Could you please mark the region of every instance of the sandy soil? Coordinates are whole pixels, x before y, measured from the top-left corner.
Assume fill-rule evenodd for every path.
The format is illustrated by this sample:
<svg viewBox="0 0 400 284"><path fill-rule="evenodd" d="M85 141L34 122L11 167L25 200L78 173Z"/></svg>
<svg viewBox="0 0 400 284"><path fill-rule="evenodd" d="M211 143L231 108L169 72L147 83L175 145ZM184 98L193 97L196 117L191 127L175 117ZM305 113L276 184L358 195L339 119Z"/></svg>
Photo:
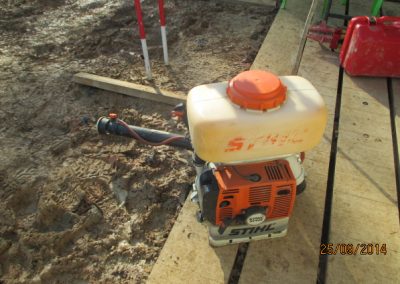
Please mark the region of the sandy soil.
<svg viewBox="0 0 400 284"><path fill-rule="evenodd" d="M154 79L151 83L145 80L133 1L100 0L0 0L0 283L143 283L148 276L190 188L194 176L189 152L164 146L155 148L139 144L132 140L120 137L100 137L95 130L96 119L112 111L131 124L185 134L186 128L169 117L170 107L73 84L70 79L74 73L82 71L143 84L147 84L182 93L199 84L226 80L250 66L275 14L272 8L225 1L175 0L166 1L166 7L171 65L167 68L163 64L156 0L142 2Z"/></svg>

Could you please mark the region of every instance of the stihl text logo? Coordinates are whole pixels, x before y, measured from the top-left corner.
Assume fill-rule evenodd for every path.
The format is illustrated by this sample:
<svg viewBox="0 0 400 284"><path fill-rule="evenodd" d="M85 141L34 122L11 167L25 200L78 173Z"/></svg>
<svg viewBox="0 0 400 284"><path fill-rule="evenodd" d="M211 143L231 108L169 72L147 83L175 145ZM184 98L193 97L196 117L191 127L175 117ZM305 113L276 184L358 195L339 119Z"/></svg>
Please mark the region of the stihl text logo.
<svg viewBox="0 0 400 284"><path fill-rule="evenodd" d="M249 234L253 234L258 233L272 231L276 229L272 226L276 224L274 223L266 225L255 227L251 227L236 229L232 229L229 235L232 236Z"/></svg>
<svg viewBox="0 0 400 284"><path fill-rule="evenodd" d="M304 134L310 131L306 128L302 130L295 130L287 133L275 134L267 134L252 138L236 137L228 141L227 145L224 151L226 152L245 151L249 151L260 146L273 145L277 146L281 146L289 144L296 144L303 143L304 139Z"/></svg>

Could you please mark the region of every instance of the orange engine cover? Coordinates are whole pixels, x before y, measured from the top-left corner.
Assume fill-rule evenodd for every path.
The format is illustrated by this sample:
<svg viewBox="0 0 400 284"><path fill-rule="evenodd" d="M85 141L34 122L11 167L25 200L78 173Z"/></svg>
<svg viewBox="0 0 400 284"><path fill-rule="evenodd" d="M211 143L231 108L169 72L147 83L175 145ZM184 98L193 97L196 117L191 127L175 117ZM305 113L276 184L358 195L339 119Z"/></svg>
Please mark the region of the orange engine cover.
<svg viewBox="0 0 400 284"><path fill-rule="evenodd" d="M296 194L296 180L294 177L289 164L286 160L277 160L273 161L254 164L248 164L232 166L222 166L217 168L214 173L220 189L218 199L216 211L216 224L221 225L225 219L233 219L237 216L243 214L243 210L253 207L266 207L265 215L267 219L279 218L290 216L293 208ZM258 181L252 181L247 177L251 175L258 175Z"/></svg>

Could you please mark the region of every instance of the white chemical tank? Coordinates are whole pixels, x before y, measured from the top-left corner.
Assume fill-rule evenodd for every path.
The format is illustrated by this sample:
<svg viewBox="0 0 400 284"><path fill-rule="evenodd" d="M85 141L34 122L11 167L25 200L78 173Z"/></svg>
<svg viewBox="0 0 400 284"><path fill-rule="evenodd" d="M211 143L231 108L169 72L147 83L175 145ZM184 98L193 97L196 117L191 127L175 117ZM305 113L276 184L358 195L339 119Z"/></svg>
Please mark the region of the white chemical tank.
<svg viewBox="0 0 400 284"><path fill-rule="evenodd" d="M271 73L258 70L244 71L230 81L198 86L190 90L187 101L187 111L190 134L195 152L204 161L226 163L249 162L298 153L309 150L318 144L323 135L327 120L327 111L323 99L310 82L300 76L284 76L278 77Z"/></svg>

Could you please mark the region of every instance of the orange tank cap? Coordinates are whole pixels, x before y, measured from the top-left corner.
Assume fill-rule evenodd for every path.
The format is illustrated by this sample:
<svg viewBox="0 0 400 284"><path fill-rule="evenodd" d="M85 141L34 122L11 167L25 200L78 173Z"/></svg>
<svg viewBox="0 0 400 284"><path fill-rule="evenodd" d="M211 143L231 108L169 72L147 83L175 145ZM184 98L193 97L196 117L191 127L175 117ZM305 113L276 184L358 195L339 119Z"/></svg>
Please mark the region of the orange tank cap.
<svg viewBox="0 0 400 284"><path fill-rule="evenodd" d="M261 110L266 110L275 108L281 105L286 99L286 94L287 88L282 83L278 76L277 76L272 73L260 70L252 70L248 71L245 71L239 74L230 80L227 89L227 94L232 102L246 109Z"/></svg>

